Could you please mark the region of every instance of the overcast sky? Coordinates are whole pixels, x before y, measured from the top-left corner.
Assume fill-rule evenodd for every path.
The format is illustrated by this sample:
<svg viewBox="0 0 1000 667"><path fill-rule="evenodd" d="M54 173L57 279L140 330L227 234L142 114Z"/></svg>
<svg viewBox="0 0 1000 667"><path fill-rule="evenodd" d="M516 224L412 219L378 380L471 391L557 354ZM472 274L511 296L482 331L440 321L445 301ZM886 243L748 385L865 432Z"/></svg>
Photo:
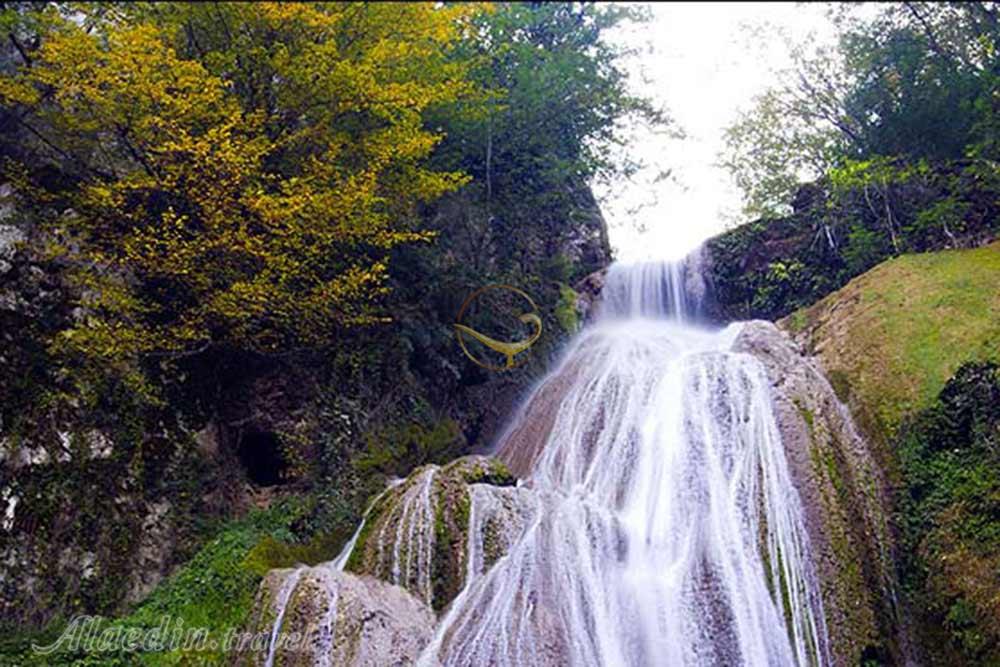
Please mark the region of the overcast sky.
<svg viewBox="0 0 1000 667"><path fill-rule="evenodd" d="M735 120L739 109L749 107L752 97L776 83L776 71L789 65L788 49L777 31L783 30L797 40L811 33L814 40L832 42L835 36L823 5L790 3L652 3L653 22L617 32L612 38L643 49L630 66L633 87L665 105L687 136L683 141L645 133L632 144L636 155L672 169L677 182L652 183L658 170L654 165L629 183L616 183L598 189L618 259L672 258L683 255L701 241L724 229L739 212L740 196L725 171L714 163L723 144L723 129ZM628 210L648 202L655 202L632 215Z"/></svg>

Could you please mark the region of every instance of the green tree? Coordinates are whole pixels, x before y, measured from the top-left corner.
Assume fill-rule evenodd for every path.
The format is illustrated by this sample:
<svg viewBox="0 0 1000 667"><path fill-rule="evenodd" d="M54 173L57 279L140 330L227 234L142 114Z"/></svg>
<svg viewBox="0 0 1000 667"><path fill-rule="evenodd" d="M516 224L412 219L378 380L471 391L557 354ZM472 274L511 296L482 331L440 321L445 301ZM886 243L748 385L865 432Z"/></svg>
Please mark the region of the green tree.
<svg viewBox="0 0 1000 667"><path fill-rule="evenodd" d="M417 207L465 183L462 173L428 167L426 160L443 135L423 126L428 109L475 98L465 63L453 53L478 6L417 4L180 4L83 7L80 19L52 20L16 73L0 80L0 99L30 131L34 163L15 171L23 204L40 203L45 216L57 202L73 211L59 220L68 240L61 250L78 262L87 314L61 338L71 348L92 356L187 355L219 344L262 353L330 343L341 329L383 318L376 304L385 291L388 251L396 245L430 238L419 229ZM65 187L47 193L36 177L40 163L65 173Z"/></svg>
<svg viewBox="0 0 1000 667"><path fill-rule="evenodd" d="M1000 26L996 3L888 3L879 6L874 17L851 6L836 6L832 13L840 35L836 50L809 49L803 43L793 48L793 67L783 74L781 85L759 97L729 130L722 160L743 192L747 217L786 212L798 182L818 178L849 161L892 157L900 166L923 159L957 159L969 157L992 164L987 170L995 173L998 143L996 118L998 79L1000 72Z"/></svg>
<svg viewBox="0 0 1000 667"><path fill-rule="evenodd" d="M442 168L470 174L472 181L463 194L477 208L466 225L451 230L449 238L463 247L463 256L473 262L480 273L491 260L493 271L513 267L523 271L543 256L551 257L570 234L580 233L581 221L566 215L593 207L586 183L596 179L628 178L639 165L617 150L627 141L627 123L636 122L662 127L670 124L663 110L629 92L621 61L624 52L606 39L607 32L624 22L644 20L643 13L633 8L587 3L502 3L476 19L479 38L465 42L466 55L475 65L470 76L492 94L483 114L470 117L441 117L446 136L435 158Z"/></svg>

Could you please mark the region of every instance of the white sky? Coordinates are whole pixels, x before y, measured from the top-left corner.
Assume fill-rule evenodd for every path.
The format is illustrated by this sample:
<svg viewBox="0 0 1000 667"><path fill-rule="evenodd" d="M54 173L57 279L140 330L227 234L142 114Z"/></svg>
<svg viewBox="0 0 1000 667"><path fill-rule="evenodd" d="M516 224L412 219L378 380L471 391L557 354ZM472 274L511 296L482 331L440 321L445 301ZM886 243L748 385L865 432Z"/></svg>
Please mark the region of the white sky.
<svg viewBox="0 0 1000 667"><path fill-rule="evenodd" d="M637 157L673 169L674 181L651 183L659 169L653 165L629 183L615 183L598 189L617 259L672 258L681 256L707 238L735 223L740 209L740 194L725 170L715 164L723 143L723 130L736 119L738 110L748 108L753 97L777 82L776 71L789 65L789 53L781 31L798 41L811 34L816 41L832 42L835 35L824 5L791 3L652 3L653 21L617 31L612 40L643 49L629 67L633 87L665 106L687 137L681 141L643 131L630 148ZM630 215L629 210L649 201L653 203Z"/></svg>

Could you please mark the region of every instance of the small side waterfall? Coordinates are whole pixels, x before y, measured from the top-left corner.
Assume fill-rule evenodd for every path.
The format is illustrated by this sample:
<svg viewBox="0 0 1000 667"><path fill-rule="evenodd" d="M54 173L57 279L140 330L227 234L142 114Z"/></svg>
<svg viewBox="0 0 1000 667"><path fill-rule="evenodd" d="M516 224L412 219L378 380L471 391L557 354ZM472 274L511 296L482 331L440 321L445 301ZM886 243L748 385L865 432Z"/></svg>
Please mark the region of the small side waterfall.
<svg viewBox="0 0 1000 667"><path fill-rule="evenodd" d="M330 597L319 631L317 655L321 665L328 665L335 635L339 597L339 589L332 580L332 573L344 571L347 563L366 524L370 512L382 497L405 481L401 479L394 479L388 484L387 488L370 502L357 528L335 559L311 569L323 580ZM303 576L310 568L300 566L291 572L281 586L275 600L275 618L271 627L264 667L273 667L279 636L283 628L285 614L296 586Z"/></svg>
<svg viewBox="0 0 1000 667"><path fill-rule="evenodd" d="M500 444L499 454L533 492L538 505L525 529L500 560L478 577L471 566L467 584L439 624L435 639L422 655L421 665L571 665L587 667L630 665L823 665L830 661L823 610L799 498L793 485L773 412L769 381L755 357L729 351L740 325L713 332L684 324L695 316L703 293L693 294L685 285L698 283L697 269L690 260L672 265L613 266L608 274L602 318L579 336L557 369L539 386ZM537 422L541 417L552 424L540 437ZM479 517L480 503L473 495L472 519Z"/></svg>
<svg viewBox="0 0 1000 667"><path fill-rule="evenodd" d="M268 646L268 650L265 662L265 667L273 667L276 650L278 646L278 636L283 624L284 617L288 604L301 575L302 570L297 568L285 581L279 591L276 602L276 617L273 626Z"/></svg>

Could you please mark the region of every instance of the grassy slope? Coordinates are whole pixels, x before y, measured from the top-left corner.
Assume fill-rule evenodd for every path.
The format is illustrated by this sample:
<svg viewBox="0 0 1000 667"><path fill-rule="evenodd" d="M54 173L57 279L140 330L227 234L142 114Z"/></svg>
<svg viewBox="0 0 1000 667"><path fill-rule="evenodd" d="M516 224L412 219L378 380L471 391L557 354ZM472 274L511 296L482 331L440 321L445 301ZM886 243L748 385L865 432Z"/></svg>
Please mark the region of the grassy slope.
<svg viewBox="0 0 1000 667"><path fill-rule="evenodd" d="M904 414L928 406L963 361L1000 359L1000 240L983 248L908 255L886 261L810 307L799 310L778 323L794 333L822 361L842 399L849 393L870 411L877 423L870 425L892 433Z"/></svg>

